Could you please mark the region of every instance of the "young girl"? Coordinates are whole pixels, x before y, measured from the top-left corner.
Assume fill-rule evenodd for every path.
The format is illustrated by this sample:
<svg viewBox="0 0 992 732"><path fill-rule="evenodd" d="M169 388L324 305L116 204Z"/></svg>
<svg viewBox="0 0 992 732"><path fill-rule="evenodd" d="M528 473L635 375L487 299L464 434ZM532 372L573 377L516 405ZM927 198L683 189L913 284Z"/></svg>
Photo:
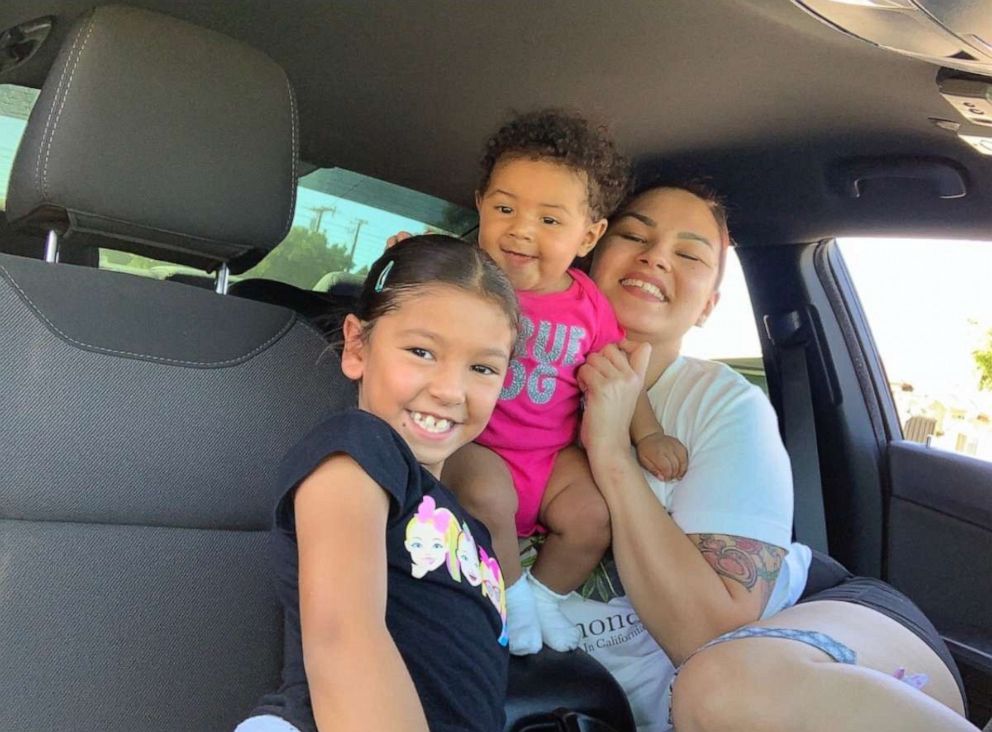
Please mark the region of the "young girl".
<svg viewBox="0 0 992 732"><path fill-rule="evenodd" d="M448 237L424 235L390 249L373 265L355 310L343 323L342 372L358 384L358 407L330 417L287 454L280 473L284 493L276 507L273 534L278 594L284 607L286 633L283 681L279 692L267 696L236 732L343 730L487 731L502 730L507 661L502 608L503 580L499 564L488 559L489 534L438 480L445 461L454 451L476 438L489 420L507 372L519 321L518 304L507 278L479 248Z"/></svg>
<svg viewBox="0 0 992 732"><path fill-rule="evenodd" d="M628 168L611 140L580 117L551 110L522 115L505 125L488 141L476 201L480 219L479 244L508 276L519 296L523 313L518 348L492 420L476 442L463 448L446 464L445 477L465 507L488 526L505 579L510 652L516 654L536 653L543 642L561 652L578 646L581 631L562 614L558 605L589 576L611 543L608 509L594 482L582 451L574 446L578 430L580 393L576 373L587 355L624 337L609 303L585 274L571 266L576 258L589 254L605 230L606 221L628 190ZM667 479L681 477L687 463L684 446L664 434L645 398L630 433L641 460L650 471ZM522 573L516 538L547 530L532 571ZM656 300L663 284L638 280L634 283Z"/></svg>

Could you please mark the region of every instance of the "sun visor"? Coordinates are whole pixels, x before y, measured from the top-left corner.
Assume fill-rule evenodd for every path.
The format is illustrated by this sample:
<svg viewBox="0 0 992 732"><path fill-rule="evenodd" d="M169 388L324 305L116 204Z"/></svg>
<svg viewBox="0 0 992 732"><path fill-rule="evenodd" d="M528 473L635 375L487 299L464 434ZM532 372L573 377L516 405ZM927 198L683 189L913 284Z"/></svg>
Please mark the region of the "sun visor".
<svg viewBox="0 0 992 732"><path fill-rule="evenodd" d="M792 0L822 21L840 31L886 49L938 65L976 74L992 76L992 0Z"/></svg>

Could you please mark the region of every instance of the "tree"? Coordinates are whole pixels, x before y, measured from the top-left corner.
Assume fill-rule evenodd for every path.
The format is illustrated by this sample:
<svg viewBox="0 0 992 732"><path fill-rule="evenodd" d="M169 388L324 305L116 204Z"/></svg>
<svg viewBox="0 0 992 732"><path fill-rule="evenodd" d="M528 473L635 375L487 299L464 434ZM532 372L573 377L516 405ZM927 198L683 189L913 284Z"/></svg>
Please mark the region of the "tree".
<svg viewBox="0 0 992 732"><path fill-rule="evenodd" d="M979 370L979 390L992 390L992 328L986 334L986 342L984 346L972 352L973 357Z"/></svg>
<svg viewBox="0 0 992 732"><path fill-rule="evenodd" d="M321 277L330 272L350 271L353 265L353 261L346 248L340 244L330 244L323 232L310 230L304 227L294 226L284 241L254 268L244 274L248 277L273 279L307 289L311 289Z"/></svg>

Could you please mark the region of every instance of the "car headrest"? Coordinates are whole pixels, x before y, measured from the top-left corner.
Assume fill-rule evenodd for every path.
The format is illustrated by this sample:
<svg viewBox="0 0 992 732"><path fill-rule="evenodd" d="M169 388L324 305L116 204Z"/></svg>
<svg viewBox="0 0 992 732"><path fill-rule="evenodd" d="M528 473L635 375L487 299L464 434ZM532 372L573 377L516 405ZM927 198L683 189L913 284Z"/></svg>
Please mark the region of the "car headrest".
<svg viewBox="0 0 992 732"><path fill-rule="evenodd" d="M294 95L283 69L265 55L224 35L157 13L124 6L101 6L80 18L59 53L32 112L11 173L6 213L13 224L63 234L63 242L90 246L110 238L109 247L210 270L227 261L235 274L252 266L283 239L291 224L296 195L297 123Z"/></svg>

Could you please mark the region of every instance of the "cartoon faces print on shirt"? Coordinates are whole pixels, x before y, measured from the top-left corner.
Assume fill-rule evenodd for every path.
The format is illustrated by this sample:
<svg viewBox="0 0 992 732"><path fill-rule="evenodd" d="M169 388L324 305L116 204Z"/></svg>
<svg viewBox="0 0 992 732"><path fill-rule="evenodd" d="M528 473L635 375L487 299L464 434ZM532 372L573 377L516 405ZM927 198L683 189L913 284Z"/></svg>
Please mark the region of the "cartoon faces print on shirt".
<svg viewBox="0 0 992 732"><path fill-rule="evenodd" d="M482 579L478 548L467 524L463 522L457 544L457 557L462 574L471 586L480 586Z"/></svg>
<svg viewBox="0 0 992 732"><path fill-rule="evenodd" d="M505 590L501 570L496 559L488 557L484 550L478 547L466 522L460 527L454 514L447 509L437 507L434 497L424 496L415 515L407 522L404 545L411 557L411 573L417 580L445 565L452 579L460 583L463 577L472 586L481 588L482 594L490 600L499 614L502 622L502 631L498 640L501 645L507 645Z"/></svg>
<svg viewBox="0 0 992 732"><path fill-rule="evenodd" d="M495 557L489 557L484 549L479 549L482 577L483 592L490 600L499 614L502 621L502 632L499 639L500 645L507 645L508 641L507 618L507 611L504 582L499 564Z"/></svg>
<svg viewBox="0 0 992 732"><path fill-rule="evenodd" d="M460 582L460 571L455 553L459 531L457 519L450 511L444 508L437 508L435 500L429 496L424 496L417 511L407 524L404 546L410 554L412 562L412 575L418 580L445 563L452 578Z"/></svg>

